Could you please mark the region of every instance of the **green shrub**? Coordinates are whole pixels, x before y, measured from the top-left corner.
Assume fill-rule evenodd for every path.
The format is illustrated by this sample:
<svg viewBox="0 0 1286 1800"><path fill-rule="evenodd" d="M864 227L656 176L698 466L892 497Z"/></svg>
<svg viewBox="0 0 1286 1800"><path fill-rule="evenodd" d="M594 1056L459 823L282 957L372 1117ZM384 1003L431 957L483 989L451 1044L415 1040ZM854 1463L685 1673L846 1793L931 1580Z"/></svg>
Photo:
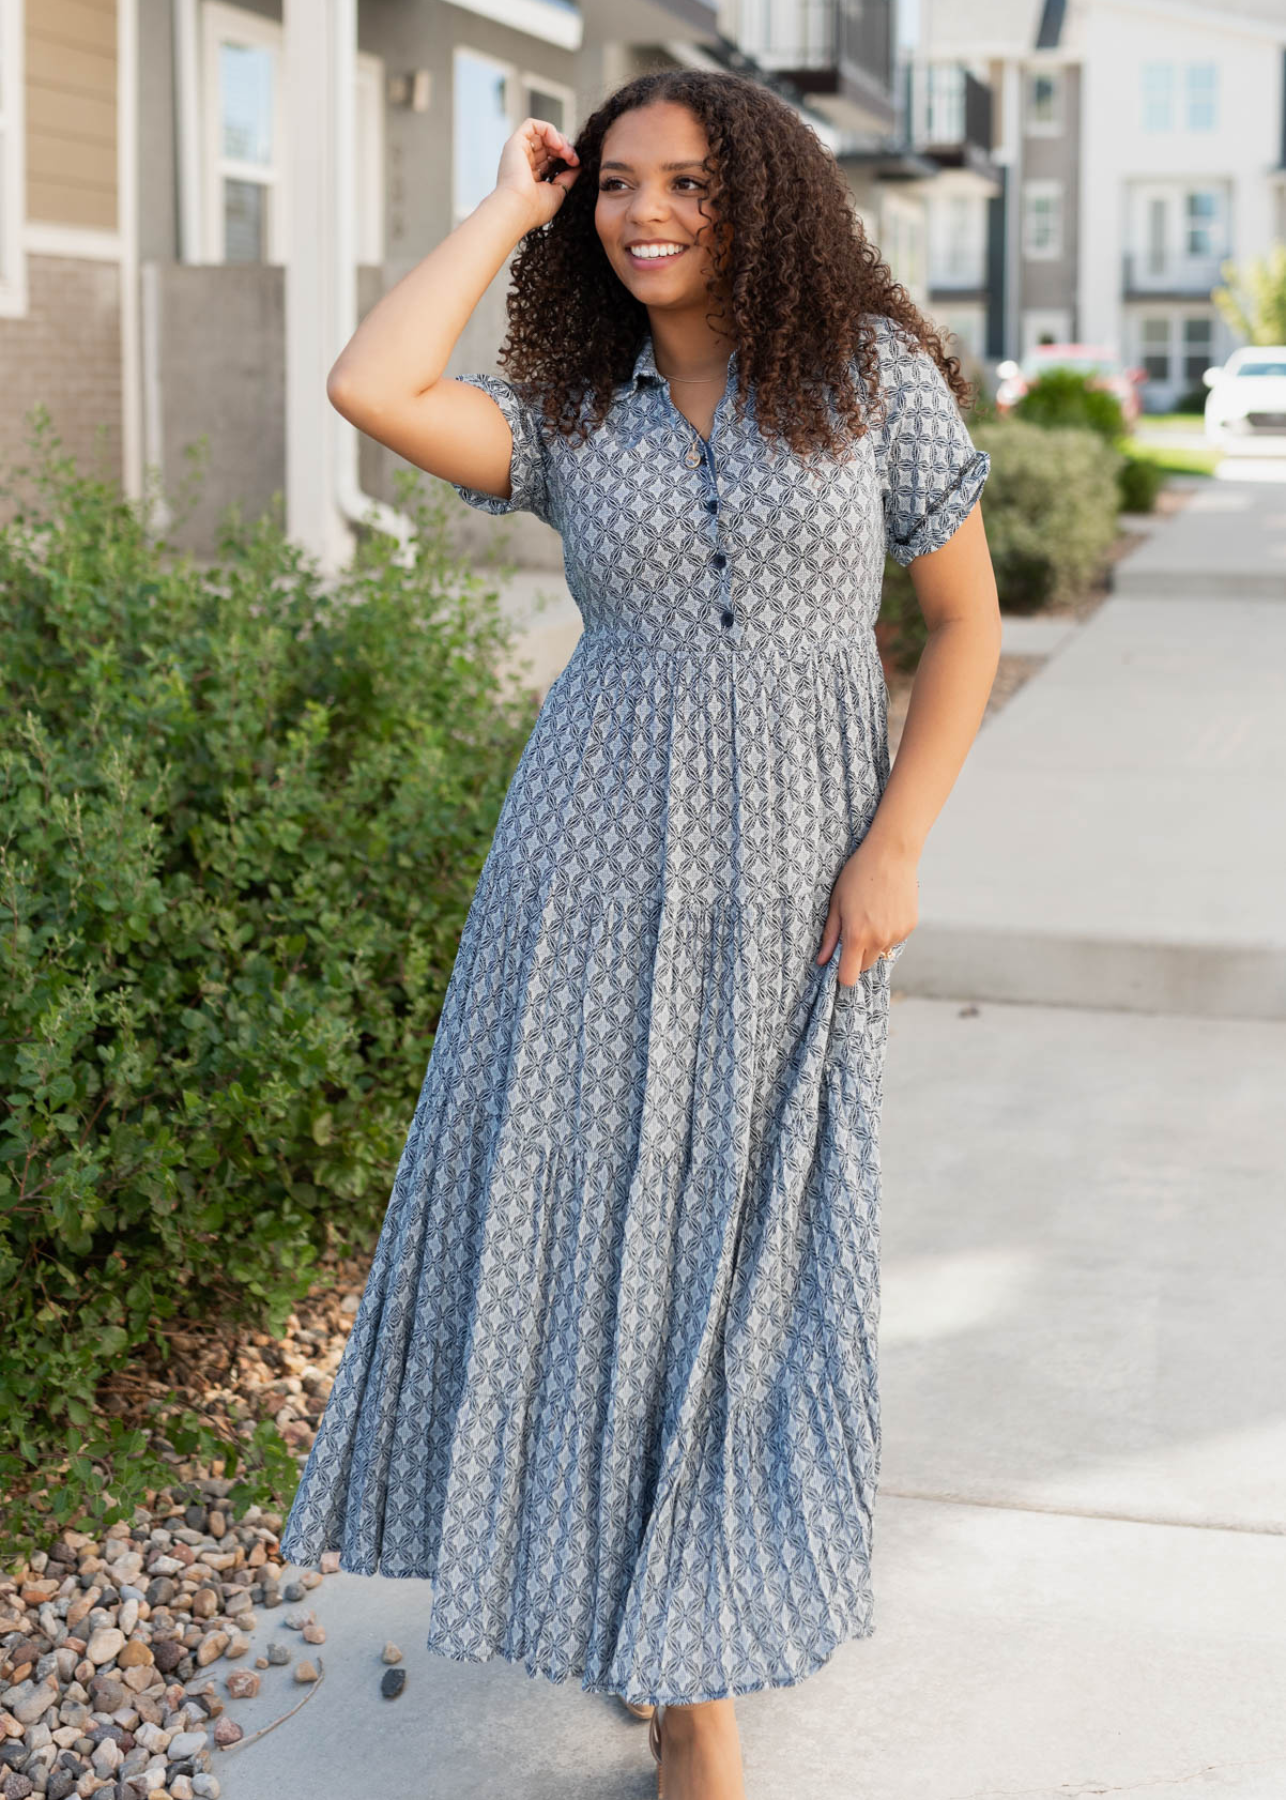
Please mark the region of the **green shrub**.
<svg viewBox="0 0 1286 1800"><path fill-rule="evenodd" d="M1119 452L1085 429L1040 428L1023 420L1013 419L978 427L974 441L993 456L991 472L983 494L987 534L1003 607L1020 612L1080 595L1100 576L1117 533Z"/></svg>
<svg viewBox="0 0 1286 1800"><path fill-rule="evenodd" d="M1092 385L1086 376L1072 369L1055 367L1046 372L1012 408L1012 416L1029 423L1049 428L1079 427L1093 431L1114 444L1126 432L1124 414L1119 400L1112 392Z"/></svg>
<svg viewBox="0 0 1286 1800"><path fill-rule="evenodd" d="M988 541L1002 610L1024 612L1080 595L1100 576L1117 531L1119 453L1082 428L1048 429L1012 418L969 424L976 447L991 453L991 470L981 496ZM925 642L926 628L908 571L888 558L880 614L892 655L902 667L913 667Z"/></svg>
<svg viewBox="0 0 1286 1800"><path fill-rule="evenodd" d="M212 1311L278 1328L311 1279L321 1250L369 1244L381 1219L430 1048L464 916L535 706L500 673L511 639L494 594L449 549L445 489L431 502L417 474L401 472L399 500L416 526L408 567L391 539L373 532L340 578L328 582L271 517L248 527L229 514L213 564L203 567L148 538L135 507L53 455L44 413L38 414L33 489L0 532L0 1216L0 1276L8 1301L0 1379L0 1484L65 1517L127 1473L139 1436L98 1429L93 1409L100 1381L175 1321ZM93 1425L96 1468L68 1455Z"/></svg>
<svg viewBox="0 0 1286 1800"><path fill-rule="evenodd" d="M1157 497L1165 481L1165 472L1159 464L1148 458L1126 454L1118 474L1119 500L1121 511L1147 513L1154 509Z"/></svg>
<svg viewBox="0 0 1286 1800"><path fill-rule="evenodd" d="M1199 415L1198 423L1204 423L1204 415L1209 392L1204 383L1197 383L1180 395L1169 410L1175 415Z"/></svg>

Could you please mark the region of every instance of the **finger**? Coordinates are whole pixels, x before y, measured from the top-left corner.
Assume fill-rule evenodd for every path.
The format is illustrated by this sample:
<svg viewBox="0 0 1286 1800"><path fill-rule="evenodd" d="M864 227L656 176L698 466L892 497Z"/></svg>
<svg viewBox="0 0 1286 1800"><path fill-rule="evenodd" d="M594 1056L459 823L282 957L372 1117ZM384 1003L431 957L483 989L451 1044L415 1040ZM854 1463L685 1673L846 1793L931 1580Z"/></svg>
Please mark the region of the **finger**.
<svg viewBox="0 0 1286 1800"><path fill-rule="evenodd" d="M559 159L574 163L578 160L574 147L567 136L547 121L533 120L532 123L537 127L547 155L550 160Z"/></svg>
<svg viewBox="0 0 1286 1800"><path fill-rule="evenodd" d="M829 958L839 940L840 924L838 913L832 908L827 917L816 962L825 963Z"/></svg>

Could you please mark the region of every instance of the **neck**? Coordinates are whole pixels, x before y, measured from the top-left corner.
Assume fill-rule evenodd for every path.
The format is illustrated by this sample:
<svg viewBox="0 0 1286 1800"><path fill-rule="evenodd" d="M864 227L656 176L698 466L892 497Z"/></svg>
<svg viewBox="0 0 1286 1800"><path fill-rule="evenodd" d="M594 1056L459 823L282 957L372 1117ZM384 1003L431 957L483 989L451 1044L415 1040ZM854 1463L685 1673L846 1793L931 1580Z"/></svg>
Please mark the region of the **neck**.
<svg viewBox="0 0 1286 1800"><path fill-rule="evenodd" d="M733 337L713 329L702 314L677 316L649 311L649 322L654 358L659 371L676 379L693 378L709 378L712 383L725 375L727 362L734 346Z"/></svg>

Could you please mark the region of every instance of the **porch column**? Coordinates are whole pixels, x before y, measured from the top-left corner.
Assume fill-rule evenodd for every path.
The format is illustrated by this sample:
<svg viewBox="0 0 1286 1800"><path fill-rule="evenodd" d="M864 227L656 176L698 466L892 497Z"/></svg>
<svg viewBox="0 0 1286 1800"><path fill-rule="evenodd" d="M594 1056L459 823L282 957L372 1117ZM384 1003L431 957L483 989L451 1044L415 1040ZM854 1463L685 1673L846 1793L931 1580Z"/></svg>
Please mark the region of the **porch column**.
<svg viewBox="0 0 1286 1800"><path fill-rule="evenodd" d="M284 203L287 211L285 294L286 389L286 519L288 532L332 572L347 560L353 538L337 492L342 433L352 430L330 404L325 389L327 374L352 330L353 295L345 305L339 282L355 280L351 247L342 241L352 208L344 206L340 183L353 180L352 138L356 40L356 0L283 0L283 21L286 134Z"/></svg>

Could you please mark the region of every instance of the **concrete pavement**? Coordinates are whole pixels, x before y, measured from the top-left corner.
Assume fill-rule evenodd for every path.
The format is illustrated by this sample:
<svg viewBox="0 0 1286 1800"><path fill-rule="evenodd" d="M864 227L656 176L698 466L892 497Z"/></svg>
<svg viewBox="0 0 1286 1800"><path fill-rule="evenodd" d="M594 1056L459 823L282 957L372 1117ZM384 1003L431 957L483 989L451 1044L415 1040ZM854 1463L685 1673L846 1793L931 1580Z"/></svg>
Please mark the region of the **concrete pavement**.
<svg viewBox="0 0 1286 1800"><path fill-rule="evenodd" d="M1115 594L1056 647L1045 668L986 723L932 832L920 864L921 918L894 975L903 992L1224 1016L1286 1018L1286 829L1286 485L1229 480L1206 485L1119 565Z"/></svg>

